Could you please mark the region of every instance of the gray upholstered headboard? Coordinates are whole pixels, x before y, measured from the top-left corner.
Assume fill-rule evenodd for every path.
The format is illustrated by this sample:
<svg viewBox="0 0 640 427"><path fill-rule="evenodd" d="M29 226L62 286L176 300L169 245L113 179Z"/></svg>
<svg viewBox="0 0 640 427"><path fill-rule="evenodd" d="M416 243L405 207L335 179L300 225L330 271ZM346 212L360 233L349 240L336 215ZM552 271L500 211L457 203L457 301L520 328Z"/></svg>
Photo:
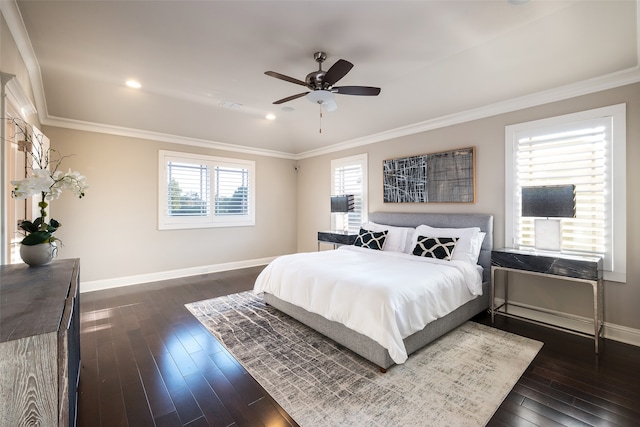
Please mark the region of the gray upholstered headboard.
<svg viewBox="0 0 640 427"><path fill-rule="evenodd" d="M483 281L487 283L490 279L491 253L493 246L493 216L488 214L449 214L427 213L406 213L384 212L374 212L369 214L369 220L381 224L406 227L416 227L423 224L440 228L454 228L477 227L487 234L483 242L478 262L483 268Z"/></svg>

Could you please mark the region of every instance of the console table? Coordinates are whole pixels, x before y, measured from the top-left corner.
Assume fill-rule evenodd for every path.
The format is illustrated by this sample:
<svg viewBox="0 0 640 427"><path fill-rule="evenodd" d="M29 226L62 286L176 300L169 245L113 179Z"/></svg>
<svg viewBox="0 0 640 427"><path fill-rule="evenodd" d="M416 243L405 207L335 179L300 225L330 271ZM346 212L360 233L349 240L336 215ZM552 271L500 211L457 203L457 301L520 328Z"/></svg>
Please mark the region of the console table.
<svg viewBox="0 0 640 427"><path fill-rule="evenodd" d="M45 426L76 426L77 392L80 370L79 259L57 260L48 265L33 267L22 264L0 266L0 426L40 425Z"/></svg>
<svg viewBox="0 0 640 427"><path fill-rule="evenodd" d="M357 237L358 233L355 233L347 231L322 231L318 233L318 250L320 250L320 244L323 243L333 244L335 250L336 246L346 245L353 245Z"/></svg>
<svg viewBox="0 0 640 427"><path fill-rule="evenodd" d="M518 319L593 338L595 343L595 354L599 352L599 340L602 334L603 326L603 295L602 258L541 251L504 248L492 251L490 311L492 322L497 314ZM593 295L593 334L536 320L508 312L509 306L525 307L516 303L508 302L508 274L504 274L504 302L496 307L495 298L495 271L515 272L588 284L592 287ZM551 314L551 311L526 307L527 309ZM577 318L567 315L566 317L575 320Z"/></svg>

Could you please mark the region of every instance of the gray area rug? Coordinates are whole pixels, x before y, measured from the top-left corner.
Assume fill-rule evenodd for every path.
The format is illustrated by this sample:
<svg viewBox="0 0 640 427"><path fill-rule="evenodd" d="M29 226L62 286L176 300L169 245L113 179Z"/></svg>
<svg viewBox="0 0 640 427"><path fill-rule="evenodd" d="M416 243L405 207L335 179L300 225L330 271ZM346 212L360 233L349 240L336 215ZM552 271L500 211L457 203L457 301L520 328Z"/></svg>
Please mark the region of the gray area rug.
<svg viewBox="0 0 640 427"><path fill-rule="evenodd" d="M185 305L194 315L236 358L245 368L290 415L302 426L481 426L486 424L540 349L542 343L472 322L468 322L412 355L405 364L393 366L383 375L376 366L270 306L251 291Z"/></svg>

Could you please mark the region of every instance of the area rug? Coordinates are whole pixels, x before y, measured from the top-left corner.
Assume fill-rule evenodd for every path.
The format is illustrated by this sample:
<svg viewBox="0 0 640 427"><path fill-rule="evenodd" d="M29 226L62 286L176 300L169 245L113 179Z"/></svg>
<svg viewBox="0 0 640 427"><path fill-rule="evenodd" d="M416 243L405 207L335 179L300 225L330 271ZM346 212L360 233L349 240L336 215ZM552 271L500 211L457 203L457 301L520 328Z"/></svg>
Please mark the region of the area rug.
<svg viewBox="0 0 640 427"><path fill-rule="evenodd" d="M466 323L410 356L406 363L393 366L384 374L371 363L265 303L261 297L250 291L185 305L284 409L301 426L480 426L486 424L540 349L542 343L473 322Z"/></svg>

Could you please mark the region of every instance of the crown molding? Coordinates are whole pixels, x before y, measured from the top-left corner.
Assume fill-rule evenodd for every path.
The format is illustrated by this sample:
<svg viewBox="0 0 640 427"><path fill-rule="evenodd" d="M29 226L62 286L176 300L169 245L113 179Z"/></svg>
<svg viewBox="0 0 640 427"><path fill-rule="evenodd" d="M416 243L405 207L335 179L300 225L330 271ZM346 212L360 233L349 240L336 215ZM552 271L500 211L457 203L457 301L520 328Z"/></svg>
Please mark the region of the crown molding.
<svg viewBox="0 0 640 427"><path fill-rule="evenodd" d="M519 97L452 114L401 127L321 148L297 154L297 160L319 156L410 135L506 113L581 96L640 82L640 67L637 66L629 69L607 75L586 80L529 95Z"/></svg>
<svg viewBox="0 0 640 427"><path fill-rule="evenodd" d="M297 156L291 153L249 147L220 142L168 134L136 129L76 120L50 116L43 121L44 125L98 133L142 139L163 142L228 151L269 157L273 157L296 160Z"/></svg>
<svg viewBox="0 0 640 427"><path fill-rule="evenodd" d="M0 0L0 11L4 17L10 32L13 37L27 70L32 88L39 119L42 122L48 115L41 72L37 58L26 29L19 9L15 0Z"/></svg>
<svg viewBox="0 0 640 427"><path fill-rule="evenodd" d="M100 124L50 116L42 120L42 124L67 128L159 141L272 157L300 160L360 147L380 142L498 115L603 91L640 82L640 66L629 69L520 97L507 100L397 128L367 136L300 153L293 153L253 148L244 146L135 129Z"/></svg>
<svg viewBox="0 0 640 427"><path fill-rule="evenodd" d="M640 67L637 66L626 70L544 91L436 118L363 137L300 153L292 153L252 148L244 146L135 129L100 124L50 116L41 121L46 125L130 137L237 152L296 160L304 159L346 150L419 133L511 112L577 97L640 82Z"/></svg>
<svg viewBox="0 0 640 427"><path fill-rule="evenodd" d="M37 110L33 104L31 100L24 91L22 87L17 80L12 74L11 77L6 83L7 97L17 106L20 111L21 117L24 118L33 114L37 113Z"/></svg>

